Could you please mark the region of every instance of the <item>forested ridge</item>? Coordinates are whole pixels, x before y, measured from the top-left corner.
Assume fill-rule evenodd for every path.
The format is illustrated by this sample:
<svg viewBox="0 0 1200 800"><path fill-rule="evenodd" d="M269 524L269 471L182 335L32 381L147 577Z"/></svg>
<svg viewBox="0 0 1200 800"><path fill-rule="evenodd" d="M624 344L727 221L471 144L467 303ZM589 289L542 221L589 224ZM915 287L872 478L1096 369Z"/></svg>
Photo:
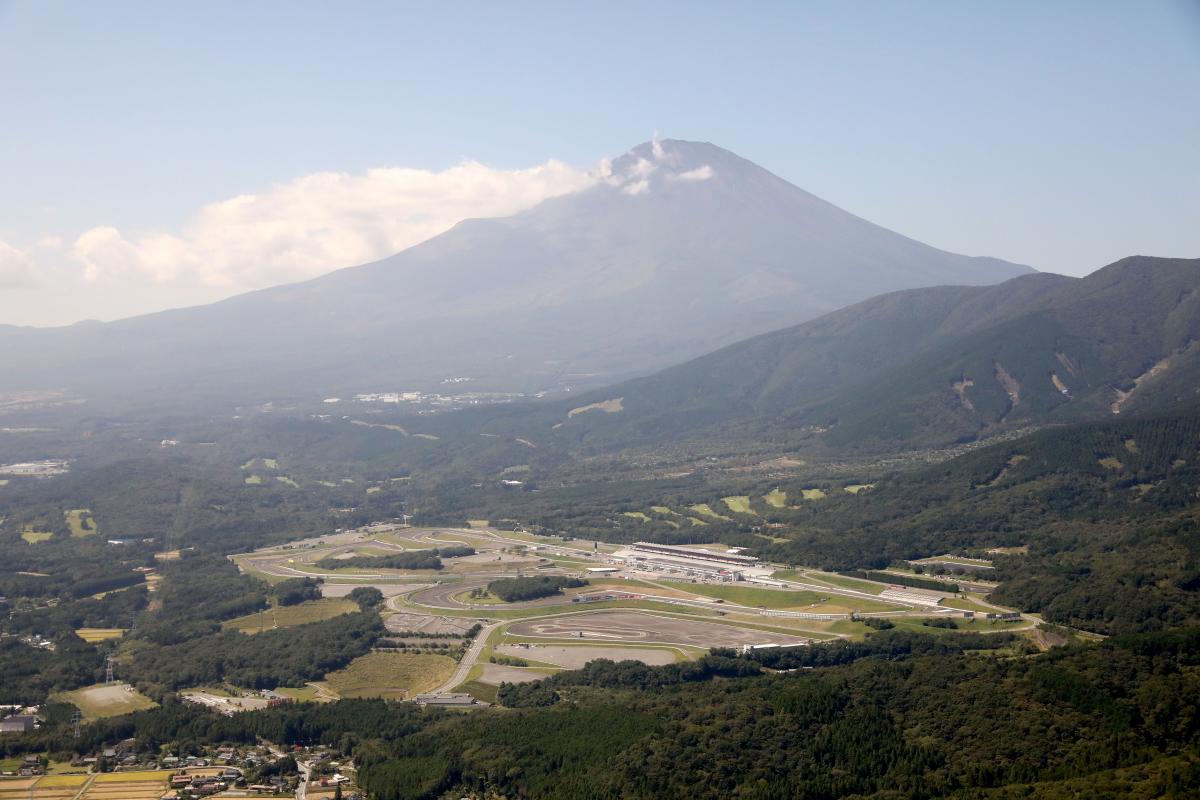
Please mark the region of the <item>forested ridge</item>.
<svg viewBox="0 0 1200 800"><path fill-rule="evenodd" d="M762 675L762 663L719 652L686 669L600 662L547 680L555 696L544 705L463 715L377 701L349 700L322 706L301 705L227 717L167 701L163 708L95 723L77 744L66 725L3 741L8 753L34 747L56 751L90 747L135 734L149 744L268 740L283 744L328 744L356 756L360 781L379 800L474 797L587 798L912 798L1073 797L1081 784L1089 798L1193 797L1200 789L1200 628L1112 638L1103 644L1072 646L1036 656L1007 656L1003 639L994 654L973 652L971 640L887 632L860 644L819 645L790 652L826 666Z"/></svg>

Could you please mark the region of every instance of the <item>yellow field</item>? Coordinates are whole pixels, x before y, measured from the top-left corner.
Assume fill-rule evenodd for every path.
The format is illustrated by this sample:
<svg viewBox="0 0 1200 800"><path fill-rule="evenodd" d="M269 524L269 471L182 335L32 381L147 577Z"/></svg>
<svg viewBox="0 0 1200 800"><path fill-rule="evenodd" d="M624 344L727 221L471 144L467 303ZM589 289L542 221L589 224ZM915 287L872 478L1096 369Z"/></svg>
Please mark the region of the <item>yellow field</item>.
<svg viewBox="0 0 1200 800"><path fill-rule="evenodd" d="M174 774L175 770L144 770L142 771L116 772L99 774L95 778L96 783L113 783L158 781L165 782Z"/></svg>
<svg viewBox="0 0 1200 800"><path fill-rule="evenodd" d="M79 791L79 786L43 786L39 784L33 787L32 780L24 780L20 782L9 780L0 780L0 800L72 800ZM23 786L27 788L18 788Z"/></svg>
<svg viewBox="0 0 1200 800"><path fill-rule="evenodd" d="M481 519L472 519L467 521L470 528L486 528L489 524L489 520Z"/></svg>
<svg viewBox="0 0 1200 800"><path fill-rule="evenodd" d="M75 632L78 636L86 642L92 643L119 638L124 635L126 629L79 628Z"/></svg>
<svg viewBox="0 0 1200 800"><path fill-rule="evenodd" d="M175 772L168 770L155 771L116 772L96 775L80 797L80 800L158 800L165 792L169 778Z"/></svg>
<svg viewBox="0 0 1200 800"><path fill-rule="evenodd" d="M327 675L323 685L330 690L345 698L381 697L387 699L401 699L432 690L450 678L456 666L456 661L446 656L422 654L372 652L353 661L344 669Z"/></svg>
<svg viewBox="0 0 1200 800"><path fill-rule="evenodd" d="M89 779L88 774L63 774L61 775L48 775L41 778L36 785L37 789L47 788L68 787L79 787L86 783Z"/></svg>
<svg viewBox="0 0 1200 800"><path fill-rule="evenodd" d="M344 599L325 598L290 606L273 607L263 611L226 621L221 627L228 630L238 630L248 634L253 634L265 630L277 628L286 628L329 619L338 616L359 611L358 605L352 601Z"/></svg>
<svg viewBox="0 0 1200 800"><path fill-rule="evenodd" d="M819 489L802 489L801 492L803 499L808 500L817 500L824 499L826 496L825 490Z"/></svg>
<svg viewBox="0 0 1200 800"><path fill-rule="evenodd" d="M874 484L856 484L852 485L848 485L844 487L844 491L851 494L857 494L865 490L868 490L874 488Z"/></svg>
<svg viewBox="0 0 1200 800"><path fill-rule="evenodd" d="M643 512L623 512L623 515L630 518L636 519L643 523L650 522L651 518Z"/></svg>
<svg viewBox="0 0 1200 800"><path fill-rule="evenodd" d="M261 485L263 481L262 477L255 475L250 475L244 479L244 483L250 485Z"/></svg>
<svg viewBox="0 0 1200 800"><path fill-rule="evenodd" d="M157 800L163 795L172 770L109 773L97 775L80 774L62 775L49 775L38 778L0 779L0 800L116 800Z"/></svg>

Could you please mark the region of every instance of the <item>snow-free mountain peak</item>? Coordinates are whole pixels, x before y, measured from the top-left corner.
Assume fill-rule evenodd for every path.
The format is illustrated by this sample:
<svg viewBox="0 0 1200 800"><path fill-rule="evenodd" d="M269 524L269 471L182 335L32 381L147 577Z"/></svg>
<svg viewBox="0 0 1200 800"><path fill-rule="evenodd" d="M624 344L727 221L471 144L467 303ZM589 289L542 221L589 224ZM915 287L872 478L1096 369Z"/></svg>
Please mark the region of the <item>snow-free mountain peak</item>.
<svg viewBox="0 0 1200 800"><path fill-rule="evenodd" d="M1 331L0 384L16 389L61 384L65 375L83 395L118 387L145 391L190 386L244 399L432 386L448 375L472 377L475 388L536 390L594 385L663 367L740 339L804 320L883 292L929 285L994 283L1031 270L999 260L962 256L938 250L863 220L712 144L671 140L645 142L600 168L592 185L506 218L467 220L443 234L376 263L339 270L314 280L250 293L215 304L80 329Z"/></svg>

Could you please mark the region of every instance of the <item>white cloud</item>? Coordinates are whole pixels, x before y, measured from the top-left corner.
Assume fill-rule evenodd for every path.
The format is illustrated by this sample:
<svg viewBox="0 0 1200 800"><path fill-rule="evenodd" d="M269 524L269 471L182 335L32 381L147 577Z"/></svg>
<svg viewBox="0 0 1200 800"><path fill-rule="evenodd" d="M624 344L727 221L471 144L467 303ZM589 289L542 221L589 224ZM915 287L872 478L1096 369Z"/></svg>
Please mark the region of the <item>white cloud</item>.
<svg viewBox="0 0 1200 800"><path fill-rule="evenodd" d="M648 192L650 185L649 180L643 177L642 179L632 182L626 184L621 187L622 192L627 195L633 196Z"/></svg>
<svg viewBox="0 0 1200 800"><path fill-rule="evenodd" d="M13 288L26 287L34 285L34 262L29 252L15 247L5 242L0 239L0 288Z"/></svg>
<svg viewBox="0 0 1200 800"><path fill-rule="evenodd" d="M465 218L504 216L532 206L546 198L582 189L596 181L596 176L553 160L528 169L500 170L469 161L439 172L402 168L371 169L364 174L318 173L300 177L258 194L242 195L202 207L180 231L128 233L112 227L94 227L76 238L70 254L82 265L84 279L92 284L118 280L140 280L154 285L204 287L237 291L310 278L334 269L379 259L437 235Z"/></svg>
<svg viewBox="0 0 1200 800"><path fill-rule="evenodd" d="M699 167L683 172L672 175L670 179L680 181L706 181L713 177L715 173L713 169L710 165L705 164Z"/></svg>

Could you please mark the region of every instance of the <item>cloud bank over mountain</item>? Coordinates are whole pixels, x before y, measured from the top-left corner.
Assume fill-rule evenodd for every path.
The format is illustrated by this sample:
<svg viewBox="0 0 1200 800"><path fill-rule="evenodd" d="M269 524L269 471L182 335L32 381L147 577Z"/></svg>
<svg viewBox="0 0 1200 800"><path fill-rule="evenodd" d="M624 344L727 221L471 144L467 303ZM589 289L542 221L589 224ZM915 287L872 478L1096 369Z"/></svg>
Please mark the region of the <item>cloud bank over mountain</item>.
<svg viewBox="0 0 1200 800"><path fill-rule="evenodd" d="M305 175L263 190L206 204L176 230L133 230L100 224L72 237L66 244L60 236L26 247L0 240L0 286L21 290L0 299L0 322L20 324L63 324L87 317L113 318L169 307L207 302L239 292L308 279L345 266L377 260L438 235L465 219L505 216L533 206L545 199L587 188L599 179L599 171L580 169L552 159L529 168L503 169L468 160L440 171L397 167L373 168L364 173L324 172ZM43 299L53 296L59 313L47 316Z"/></svg>

